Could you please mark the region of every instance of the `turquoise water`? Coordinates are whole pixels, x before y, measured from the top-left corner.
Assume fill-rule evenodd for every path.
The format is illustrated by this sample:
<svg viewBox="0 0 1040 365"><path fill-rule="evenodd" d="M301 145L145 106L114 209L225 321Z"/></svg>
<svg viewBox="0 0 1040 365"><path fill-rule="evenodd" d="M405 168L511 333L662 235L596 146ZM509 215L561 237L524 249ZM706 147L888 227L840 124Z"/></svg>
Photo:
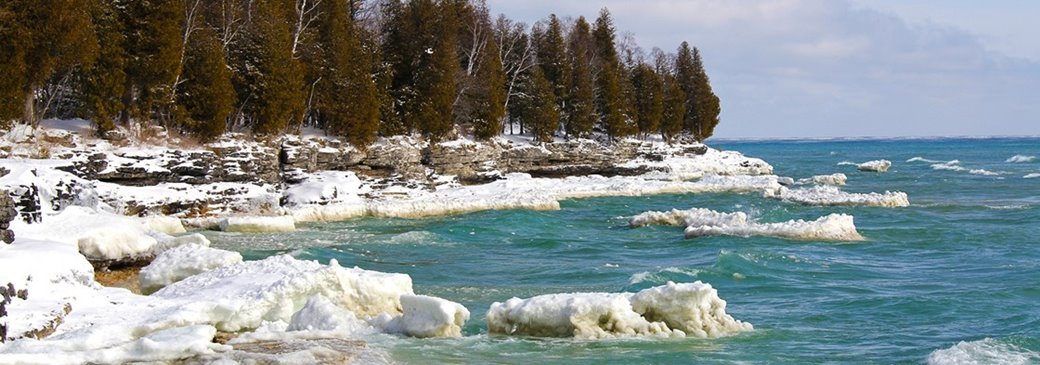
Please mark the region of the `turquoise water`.
<svg viewBox="0 0 1040 365"><path fill-rule="evenodd" d="M570 364L813 363L924 363L933 351L950 348L960 342L992 338L1002 352L1040 352L1040 178L1025 179L1024 175L1040 172L1040 159L1029 163L1005 163L1012 155L1040 156L1039 139L718 142L716 146L769 160L779 175L799 178L844 171L850 178L845 190L857 192L896 190L908 192L912 204L910 208L808 207L764 199L755 194L668 195L630 198L599 198L564 201L560 212L496 211L418 220L366 219L307 226L295 233L272 235L211 234L215 246L237 249L253 260L282 252L325 262L334 257L343 265L412 275L416 292L460 302L473 312L463 338L425 340L388 338L374 341L400 363L566 363ZM483 314L492 302L549 293L634 291L672 281L689 282L699 280L711 283L728 303L729 314L754 325L754 331L720 339L632 339L599 341L488 336ZM686 241L679 227L628 228L627 217L649 210L686 209L694 207L746 212L764 222L814 218L835 212L852 214L866 242L848 243L794 241L770 238L708 237ZM886 174L856 172L854 167L836 165L843 161L860 162L884 158L895 163ZM926 162L905 162L915 156L940 161L958 160L965 171L938 171ZM1001 175L986 176L969 173L970 169L984 169Z"/></svg>

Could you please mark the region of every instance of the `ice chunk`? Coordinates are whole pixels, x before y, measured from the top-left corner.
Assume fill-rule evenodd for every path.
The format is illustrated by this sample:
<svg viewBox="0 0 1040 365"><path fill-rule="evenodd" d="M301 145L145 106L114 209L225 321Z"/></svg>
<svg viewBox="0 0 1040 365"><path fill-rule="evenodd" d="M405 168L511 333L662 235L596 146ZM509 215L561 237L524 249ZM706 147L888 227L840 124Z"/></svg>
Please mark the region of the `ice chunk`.
<svg viewBox="0 0 1040 365"><path fill-rule="evenodd" d="M512 298L504 303L494 302L487 313L487 321L490 333L495 334L553 337L604 338L638 336L686 337L714 338L751 330L751 325L734 319L725 312L726 302L717 296L717 291L709 285L699 282L689 284L677 284L670 282L664 286L647 289L637 293L582 293L541 295L526 299Z"/></svg>
<svg viewBox="0 0 1040 365"><path fill-rule="evenodd" d="M891 161L885 160L875 160L862 163L857 165L857 169L861 171L876 172L887 172L892 165Z"/></svg>
<svg viewBox="0 0 1040 365"><path fill-rule="evenodd" d="M135 227L121 226L108 226L89 231L80 236L77 241L78 250L88 258L109 260L136 256L152 252L153 248L158 242L155 238L142 234L141 230Z"/></svg>
<svg viewBox="0 0 1040 365"><path fill-rule="evenodd" d="M439 298L421 295L402 295L400 299L403 309L403 315L395 317L383 314L372 323L390 333L399 333L414 337L424 338L429 337L460 337L462 327L469 318L470 314L468 310L460 304Z"/></svg>
<svg viewBox="0 0 1040 365"><path fill-rule="evenodd" d="M357 318L353 312L337 306L324 296L320 295L314 295L308 299L305 305L292 316L285 331L334 331L349 334L372 332L373 328L363 321Z"/></svg>
<svg viewBox="0 0 1040 365"><path fill-rule="evenodd" d="M188 277L218 268L239 263L243 260L241 254L207 247L196 244L187 244L167 250L158 255L154 261L140 271L140 284L143 291L149 293Z"/></svg>
<svg viewBox="0 0 1040 365"><path fill-rule="evenodd" d="M784 201L808 205L825 206L850 206L855 205L885 207L905 207L910 205L907 194L903 192L867 193L851 193L842 191L834 186L815 186L817 187L793 189L782 188L776 197Z"/></svg>
<svg viewBox="0 0 1040 365"><path fill-rule="evenodd" d="M702 208L695 208L688 210L674 210L666 212L645 212L630 219L630 225L636 227L654 224L663 224L686 227L685 234L687 238L716 235L724 235L748 237L753 236L765 236L803 240L856 241L864 239L856 230L852 216L841 214L832 214L813 221L796 220L774 223L761 223L750 221L744 212L724 213Z"/></svg>
<svg viewBox="0 0 1040 365"><path fill-rule="evenodd" d="M220 221L220 230L228 232L269 233L280 232L291 232L295 231L295 219L291 216L278 216L258 217L229 217Z"/></svg>
<svg viewBox="0 0 1040 365"><path fill-rule="evenodd" d="M187 233L179 218L163 216L151 216L143 218L143 219L151 230L169 235L173 235Z"/></svg>
<svg viewBox="0 0 1040 365"><path fill-rule="evenodd" d="M810 178L805 179L801 179L797 182L800 184L806 184L829 185L841 186L846 185L847 181L847 176L842 173L834 173L836 174L824 175L817 175Z"/></svg>

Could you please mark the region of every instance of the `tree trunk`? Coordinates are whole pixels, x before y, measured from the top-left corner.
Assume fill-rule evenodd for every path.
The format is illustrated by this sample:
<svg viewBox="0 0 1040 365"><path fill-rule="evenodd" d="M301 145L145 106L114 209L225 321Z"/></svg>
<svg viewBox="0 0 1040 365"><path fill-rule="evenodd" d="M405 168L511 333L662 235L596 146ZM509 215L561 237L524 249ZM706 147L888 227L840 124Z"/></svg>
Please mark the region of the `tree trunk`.
<svg viewBox="0 0 1040 365"><path fill-rule="evenodd" d="M23 118L23 123L29 125L36 126L34 109L35 103L35 88L29 88L26 92L24 101Z"/></svg>

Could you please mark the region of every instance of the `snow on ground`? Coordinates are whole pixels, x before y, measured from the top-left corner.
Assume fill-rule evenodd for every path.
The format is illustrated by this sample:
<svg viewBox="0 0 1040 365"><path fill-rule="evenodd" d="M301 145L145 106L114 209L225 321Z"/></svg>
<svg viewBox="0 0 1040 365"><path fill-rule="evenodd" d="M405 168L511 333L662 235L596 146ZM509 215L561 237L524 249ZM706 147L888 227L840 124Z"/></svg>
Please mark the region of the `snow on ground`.
<svg viewBox="0 0 1040 365"><path fill-rule="evenodd" d="M687 210L675 210L664 212L650 211L635 216L630 219L630 226L637 227L660 224L685 227L685 234L687 238L715 235L725 235L746 237L755 236L765 236L801 240L858 241L864 239L856 230L853 217L845 214L832 214L813 221L795 220L773 223L761 223L753 221L744 212L726 213L702 208L695 208Z"/></svg>
<svg viewBox="0 0 1040 365"><path fill-rule="evenodd" d="M669 282L665 285L646 289L637 293L580 293L543 295L525 299L513 298L503 303L497 302L492 304L487 314L487 322L490 334L550 337L573 337L590 339L639 336L715 338L752 330L752 325L734 319L725 312L726 302L718 297L717 291L708 284L699 281L694 283L680 284Z"/></svg>
<svg viewBox="0 0 1040 365"><path fill-rule="evenodd" d="M772 196L787 202L809 205L822 206L851 206L855 205L864 206L889 207L905 207L910 205L907 194L903 192L867 193L851 193L842 191L834 186L816 186L809 188L800 188L794 189L782 188L777 196Z"/></svg>
<svg viewBox="0 0 1040 365"><path fill-rule="evenodd" d="M682 149L692 146L671 146L661 143L653 144L651 151L666 156L662 161L657 161L639 158L621 165L628 167L646 166L664 168L666 172L652 173L647 176L657 179L680 181L696 179L706 175L768 175L773 174L773 167L763 160L751 157L747 157L736 151L722 151L712 148L707 148L705 153L701 155L683 153ZM701 145L695 145L691 147L704 147Z"/></svg>

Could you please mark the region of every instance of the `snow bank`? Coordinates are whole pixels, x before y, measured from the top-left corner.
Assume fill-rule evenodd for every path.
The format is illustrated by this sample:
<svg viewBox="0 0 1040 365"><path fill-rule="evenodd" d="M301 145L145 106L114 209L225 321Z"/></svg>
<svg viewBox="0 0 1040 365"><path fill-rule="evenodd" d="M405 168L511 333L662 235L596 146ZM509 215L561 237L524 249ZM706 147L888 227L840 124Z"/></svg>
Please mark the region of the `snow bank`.
<svg viewBox="0 0 1040 365"><path fill-rule="evenodd" d="M387 332L404 334L413 337L425 338L430 337L461 337L461 328L470 316L470 312L460 304L439 298L420 295L402 295L400 299L403 310L403 315L395 317L384 314L374 320L373 324Z"/></svg>
<svg viewBox="0 0 1040 365"><path fill-rule="evenodd" d="M296 231L294 216L276 216L260 217L262 216L246 217L238 216L225 218L220 221L219 225L220 231L231 232L262 233L291 232Z"/></svg>
<svg viewBox="0 0 1040 365"><path fill-rule="evenodd" d="M147 266L140 271L140 286L145 293L153 292L163 287L197 274L233 264L241 263L243 259L240 253L216 249L192 243L175 247L161 253Z"/></svg>
<svg viewBox="0 0 1040 365"><path fill-rule="evenodd" d="M71 205L56 215L47 215L44 219L47 224L28 224L20 220L12 221L12 229L16 231L19 237L66 243L78 248L87 258L103 260L149 255L158 242L156 237L171 238L151 230L149 224L141 219L94 211L88 208Z"/></svg>
<svg viewBox="0 0 1040 365"><path fill-rule="evenodd" d="M504 303L498 302L492 304L487 314L487 322L490 333L495 334L549 337L573 337L590 339L637 336L683 337L714 338L752 330L752 325L734 319L725 312L726 302L718 297L716 290L709 285L698 281L690 284L677 284L670 282L665 285L644 290L637 293L582 293L542 295L527 299L513 298Z"/></svg>
<svg viewBox="0 0 1040 365"><path fill-rule="evenodd" d="M773 167L763 160L757 158L747 157L737 151L722 151L709 147L704 154L688 156L676 150L658 146L662 150L658 152L667 156L661 161L649 161L641 158L623 165L631 167L637 166L664 167L667 172L663 174L650 174L650 176L660 179L679 181L695 179L708 175L723 175L727 176L748 175L769 175L773 173Z"/></svg>
<svg viewBox="0 0 1040 365"><path fill-rule="evenodd" d="M1033 162L1037 160L1037 156L1018 155L1014 155L1006 160L1005 162L1008 163L1029 163Z"/></svg>
<svg viewBox="0 0 1040 365"><path fill-rule="evenodd" d="M716 235L725 235L746 237L755 236L764 236L802 240L855 241L864 239L857 231L852 216L841 214L832 214L813 221L796 220L774 223L761 223L750 221L744 212L724 213L702 208L696 208L688 210L674 210L667 212L646 212L631 218L630 224L633 228L654 224L662 224L686 227L685 234L687 238Z"/></svg>
<svg viewBox="0 0 1040 365"><path fill-rule="evenodd" d="M878 172L887 172L892 165L891 161L885 160L876 160L862 163L856 166L859 171Z"/></svg>
<svg viewBox="0 0 1040 365"><path fill-rule="evenodd" d="M364 193L367 187L363 187L360 179L352 172L344 172L327 171L309 175L306 182L294 185L284 190L283 194L283 201L285 205L294 206L304 206L310 204L354 204L361 203L362 199L359 194Z"/></svg>
<svg viewBox="0 0 1040 365"><path fill-rule="evenodd" d="M847 181L847 176L842 173L834 173L836 174L824 175L817 175L810 178L802 179L798 180L798 184L806 184L829 185L841 186L846 185Z"/></svg>
<svg viewBox="0 0 1040 365"><path fill-rule="evenodd" d="M989 337L981 340L966 342L961 342L949 348L933 351L928 357L926 362L930 365L983 364L999 365L1006 364L1034 364L1040 362L1040 353L1032 351L1010 344L1000 342Z"/></svg>
<svg viewBox="0 0 1040 365"><path fill-rule="evenodd" d="M781 189L779 194L773 197L789 202L817 206L853 206L851 205L886 207L905 207L910 205L907 194L903 192L865 193L851 193L842 191L834 186L817 186L810 188L789 189L785 188Z"/></svg>

